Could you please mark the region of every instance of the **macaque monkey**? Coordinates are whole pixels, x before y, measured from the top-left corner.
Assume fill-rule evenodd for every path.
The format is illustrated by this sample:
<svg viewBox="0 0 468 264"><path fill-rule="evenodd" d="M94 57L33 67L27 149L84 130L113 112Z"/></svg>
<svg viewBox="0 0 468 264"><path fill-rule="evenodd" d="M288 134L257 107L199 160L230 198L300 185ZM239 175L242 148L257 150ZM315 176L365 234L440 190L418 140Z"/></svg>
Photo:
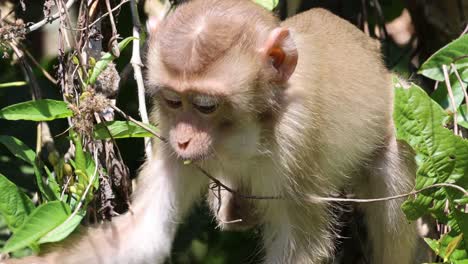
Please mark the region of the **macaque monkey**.
<svg viewBox="0 0 468 264"><path fill-rule="evenodd" d="M141 171L132 203L132 211L96 228L90 228L53 251L35 259L36 263L163 263L169 254L178 223L182 221L193 204L207 194L208 202L222 230L245 230L255 225L262 228L265 251L264 262L269 264L326 263L333 261L338 231L341 227L331 205L319 198L345 192L359 198L385 197L408 192L413 188L414 166L411 154L396 140L392 116L393 91L390 74L383 65L378 44L349 23L322 9L310 10L281 22L271 13L249 0L195 0L180 6L153 30L147 53L147 88L156 102L151 121L159 124L160 133L167 141L157 143L152 160L147 160ZM412 264L417 237L415 224L407 222L400 209L401 199L357 205L365 217L371 249L368 264ZM234 191L214 187L204 171Z"/></svg>

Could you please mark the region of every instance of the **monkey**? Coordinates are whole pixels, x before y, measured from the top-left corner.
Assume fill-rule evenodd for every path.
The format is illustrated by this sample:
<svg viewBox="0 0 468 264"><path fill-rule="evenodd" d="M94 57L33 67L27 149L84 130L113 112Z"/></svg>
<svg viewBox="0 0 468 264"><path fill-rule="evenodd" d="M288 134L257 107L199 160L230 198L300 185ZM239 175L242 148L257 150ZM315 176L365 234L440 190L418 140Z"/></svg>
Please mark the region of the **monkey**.
<svg viewBox="0 0 468 264"><path fill-rule="evenodd" d="M142 166L132 201L132 211L96 227L84 229L81 234L39 257L33 257L35 263L163 263L170 253L178 223L183 221L192 206L205 195L221 230L247 230L256 226L261 228L265 251L264 264L293 263L329 263L333 261L340 224L329 203L319 199L344 191L360 198L385 197L408 192L412 189L415 166L411 151L396 139L392 118L393 100L391 74L383 65L379 45L351 24L323 9L312 9L281 22L271 13L249 0L193 0L179 6L152 30L148 46L146 84L155 106L151 114L151 123L158 123L161 135L167 141L159 141L153 148L154 155ZM390 264L399 263L414 263L417 235L415 224L408 222L400 208L402 199L358 205L366 221L371 250L368 263Z"/></svg>

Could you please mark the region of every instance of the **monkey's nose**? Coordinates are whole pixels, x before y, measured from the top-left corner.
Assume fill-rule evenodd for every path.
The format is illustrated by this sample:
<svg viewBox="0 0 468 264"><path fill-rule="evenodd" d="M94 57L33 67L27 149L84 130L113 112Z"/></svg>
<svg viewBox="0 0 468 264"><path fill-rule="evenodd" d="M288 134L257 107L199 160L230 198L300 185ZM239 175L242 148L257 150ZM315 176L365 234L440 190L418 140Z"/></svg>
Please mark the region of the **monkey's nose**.
<svg viewBox="0 0 468 264"><path fill-rule="evenodd" d="M189 140L187 140L183 142L178 142L178 147L183 150L185 150L188 146L190 142L190 138Z"/></svg>

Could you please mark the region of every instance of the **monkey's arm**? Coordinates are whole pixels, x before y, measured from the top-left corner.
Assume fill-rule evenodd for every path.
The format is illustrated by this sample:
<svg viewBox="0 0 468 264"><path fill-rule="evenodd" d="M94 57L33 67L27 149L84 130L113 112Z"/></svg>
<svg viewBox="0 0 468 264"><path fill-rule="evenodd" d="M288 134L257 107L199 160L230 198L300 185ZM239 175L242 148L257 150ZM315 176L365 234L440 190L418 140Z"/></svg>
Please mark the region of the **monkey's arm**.
<svg viewBox="0 0 468 264"><path fill-rule="evenodd" d="M72 264L85 263L90 264L101 263L105 264L156 263L163 263L165 259L170 253L172 243L178 223L188 210L193 202L197 199L206 179L195 173L193 168L179 165L174 162L156 157L145 165L138 178L138 185L132 205L132 211L116 218L112 222L106 223L95 228L86 228L83 233L68 240L54 248L43 256L16 260L10 260L6 263L61 263Z"/></svg>

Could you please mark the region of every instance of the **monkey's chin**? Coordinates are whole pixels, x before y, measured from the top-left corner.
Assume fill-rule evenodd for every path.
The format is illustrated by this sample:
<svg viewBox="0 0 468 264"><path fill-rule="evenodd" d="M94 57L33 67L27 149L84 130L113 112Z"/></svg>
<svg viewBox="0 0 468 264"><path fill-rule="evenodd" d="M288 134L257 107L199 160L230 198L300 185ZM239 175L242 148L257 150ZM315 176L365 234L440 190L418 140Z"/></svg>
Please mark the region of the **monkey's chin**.
<svg viewBox="0 0 468 264"><path fill-rule="evenodd" d="M176 152L177 158L183 162L187 164L194 163L201 163L201 162L209 160L213 158L213 154L212 152L206 153L192 153L194 154L180 153Z"/></svg>

